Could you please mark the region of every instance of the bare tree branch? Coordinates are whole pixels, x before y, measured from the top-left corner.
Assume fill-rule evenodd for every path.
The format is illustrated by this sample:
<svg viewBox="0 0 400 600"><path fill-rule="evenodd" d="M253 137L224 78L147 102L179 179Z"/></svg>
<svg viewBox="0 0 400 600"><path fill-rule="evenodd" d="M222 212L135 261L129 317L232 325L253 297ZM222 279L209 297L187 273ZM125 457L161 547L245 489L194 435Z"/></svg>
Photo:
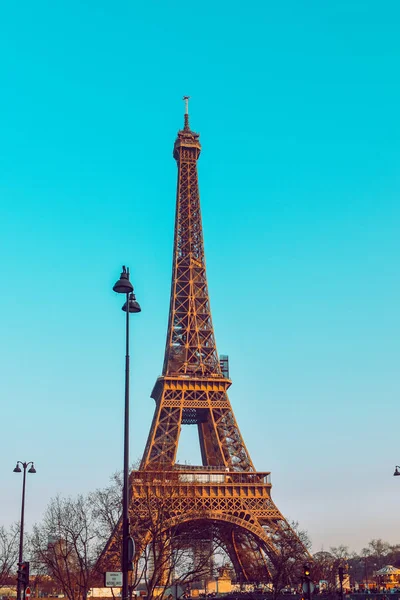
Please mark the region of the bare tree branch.
<svg viewBox="0 0 400 600"><path fill-rule="evenodd" d="M49 575L58 583L69 600L85 600L93 578L93 569L99 549L99 541L89 499L79 495L76 499L57 497L51 501L46 510L42 523L34 526L30 541L32 553L32 562L37 571Z"/></svg>
<svg viewBox="0 0 400 600"><path fill-rule="evenodd" d="M18 554L19 526L15 524L7 530L4 526L0 526L0 588L9 583L11 571L15 570Z"/></svg>

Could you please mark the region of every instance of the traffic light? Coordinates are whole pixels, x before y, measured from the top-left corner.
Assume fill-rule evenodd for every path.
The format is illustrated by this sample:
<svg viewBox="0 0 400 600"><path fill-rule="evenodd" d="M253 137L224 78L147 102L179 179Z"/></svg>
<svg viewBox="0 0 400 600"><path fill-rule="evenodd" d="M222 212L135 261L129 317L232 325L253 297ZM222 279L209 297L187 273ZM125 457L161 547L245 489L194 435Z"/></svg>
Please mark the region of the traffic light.
<svg viewBox="0 0 400 600"><path fill-rule="evenodd" d="M304 593L304 597L308 600L312 600L312 593L314 590L314 585L311 579L311 570L309 565L304 563L303 568L302 585L302 589Z"/></svg>
<svg viewBox="0 0 400 600"><path fill-rule="evenodd" d="M21 586L25 587L30 584L29 583L29 562L25 561L24 562L18 563L18 580Z"/></svg>

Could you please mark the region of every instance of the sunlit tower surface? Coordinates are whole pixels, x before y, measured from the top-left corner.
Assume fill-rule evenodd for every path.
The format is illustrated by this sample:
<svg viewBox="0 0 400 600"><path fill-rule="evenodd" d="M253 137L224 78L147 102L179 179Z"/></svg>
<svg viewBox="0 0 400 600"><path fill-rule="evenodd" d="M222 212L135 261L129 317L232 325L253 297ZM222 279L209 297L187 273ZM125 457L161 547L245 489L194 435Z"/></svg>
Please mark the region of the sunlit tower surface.
<svg viewBox="0 0 400 600"><path fill-rule="evenodd" d="M140 467L130 475L131 489L130 515L145 514L149 496L153 495L163 499L169 526L189 527L194 522L203 522L205 531L219 540L231 562L239 581L264 581L269 579L269 562L277 551L273 541L274 533L289 526L271 498L270 473L256 471L239 430L227 393L230 383L227 357L218 357L211 314L206 272L197 167L201 149L199 134L192 131L189 124L188 97L185 97L184 127L178 133L173 152L178 169L172 280L166 347L162 375L157 379L151 395L155 402L155 412ZM181 427L187 425L197 426L202 465L190 466L176 463ZM113 554L117 553L117 531L104 550L102 561L111 565ZM131 530L131 534L136 540L138 549L142 548L141 532Z"/></svg>

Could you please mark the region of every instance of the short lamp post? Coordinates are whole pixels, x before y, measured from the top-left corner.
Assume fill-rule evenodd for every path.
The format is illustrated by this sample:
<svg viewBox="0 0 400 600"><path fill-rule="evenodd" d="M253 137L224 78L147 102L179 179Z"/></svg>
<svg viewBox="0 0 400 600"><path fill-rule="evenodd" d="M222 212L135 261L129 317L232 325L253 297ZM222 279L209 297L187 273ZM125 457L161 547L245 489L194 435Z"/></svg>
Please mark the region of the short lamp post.
<svg viewBox="0 0 400 600"><path fill-rule="evenodd" d="M123 475L123 495L122 534L122 558L121 562L122 570L122 600L128 600L128 573L131 568L132 555L133 551L129 528L129 363L130 359L129 354L129 314L141 312L140 306L136 300L132 285L129 279L129 269L123 266L120 278L113 287L114 292L126 295L126 301L121 309L126 312L126 345L125 368L125 401L124 424L124 452Z"/></svg>
<svg viewBox="0 0 400 600"><path fill-rule="evenodd" d="M400 466L396 465L395 468L395 470L393 474L395 476L400 476Z"/></svg>
<svg viewBox="0 0 400 600"><path fill-rule="evenodd" d="M18 565L20 568L22 563L23 557L23 548L24 526L25 495L26 481L26 469L30 466L28 473L36 474L33 461L27 462L17 461L16 466L12 471L16 473L21 473L23 469L23 473L22 500L21 509L20 532L19 553ZM18 572L17 587L17 600L21 600L21 580L20 575Z"/></svg>

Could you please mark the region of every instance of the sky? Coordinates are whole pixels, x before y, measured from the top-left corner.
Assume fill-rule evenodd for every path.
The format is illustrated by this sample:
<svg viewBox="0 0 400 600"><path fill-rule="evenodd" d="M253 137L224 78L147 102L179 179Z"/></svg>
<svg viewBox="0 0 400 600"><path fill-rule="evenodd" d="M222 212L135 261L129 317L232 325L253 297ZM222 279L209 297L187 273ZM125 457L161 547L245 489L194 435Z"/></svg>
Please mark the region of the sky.
<svg viewBox="0 0 400 600"><path fill-rule="evenodd" d="M400 463L399 426L400 286L399 282L400 106L400 4L394 0L379 4L372 0L213 2L98 0L23 1L2 4L0 24L0 249L1 363L0 525L19 520L22 477L12 473L16 460L34 461L38 473L27 477L26 528L39 521L51 497L75 495L106 486L123 461L124 321L120 297L111 290L123 264L128 265L142 313L131 318L131 457L134 462L143 452L155 405L149 393L162 369L169 304L177 170L171 149L183 121L182 95L189 94L191 127L200 133L203 151L198 163L209 290L218 351L230 357L232 407L256 469L272 471L272 497L283 514L309 532L314 552L344 543L357 552L373 538L400 543L400 480L392 476L395 464ZM194 428L184 428L178 458L196 464L199 454Z"/></svg>

